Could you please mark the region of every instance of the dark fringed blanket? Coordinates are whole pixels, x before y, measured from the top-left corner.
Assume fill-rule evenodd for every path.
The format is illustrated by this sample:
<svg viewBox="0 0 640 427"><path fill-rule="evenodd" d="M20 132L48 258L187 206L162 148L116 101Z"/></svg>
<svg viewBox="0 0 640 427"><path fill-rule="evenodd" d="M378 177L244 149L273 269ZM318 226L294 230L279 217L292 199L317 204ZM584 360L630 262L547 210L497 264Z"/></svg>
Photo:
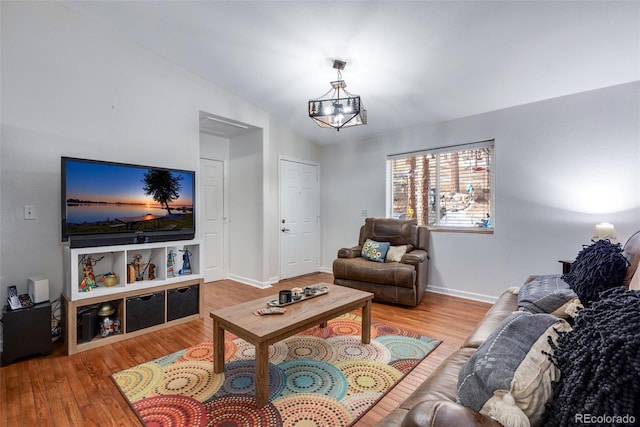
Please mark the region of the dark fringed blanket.
<svg viewBox="0 0 640 427"><path fill-rule="evenodd" d="M586 424L587 417L598 425L622 426L640 425L640 291L631 291L618 287L603 292L598 301L580 311L572 331L560 335L552 359L561 372L560 381L554 384L554 397L545 410L546 426L555 427Z"/></svg>
<svg viewBox="0 0 640 427"><path fill-rule="evenodd" d="M565 274L562 278L577 295L583 305L587 307L593 302L598 300L599 293L603 291L614 287L623 286L623 282L629 263L623 253L622 245L612 243L608 240L600 240L582 248L572 265L569 273Z"/></svg>

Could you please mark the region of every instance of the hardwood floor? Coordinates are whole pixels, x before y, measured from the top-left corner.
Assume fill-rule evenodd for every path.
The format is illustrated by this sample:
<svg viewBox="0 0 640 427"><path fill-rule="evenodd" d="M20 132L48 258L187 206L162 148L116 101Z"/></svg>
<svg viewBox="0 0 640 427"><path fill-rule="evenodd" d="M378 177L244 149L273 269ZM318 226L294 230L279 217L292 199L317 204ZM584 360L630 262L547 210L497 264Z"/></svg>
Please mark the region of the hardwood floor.
<svg viewBox="0 0 640 427"><path fill-rule="evenodd" d="M54 343L53 353L45 357L36 357L17 362L0 369L0 424L7 426L123 426L140 425L136 416L110 379L110 374L177 351L192 345L212 339L212 323L207 313L214 309L275 293L279 290L321 282L332 282L332 274L318 273L302 277L283 281L268 289L260 289L227 280L205 284L205 316L201 319L70 356L65 355L62 342ZM489 308L489 304L431 293L427 294L417 307L411 308L373 303L372 315L374 320L390 323L442 341L441 345L354 425L361 427L372 425L391 411L450 354L457 349Z"/></svg>

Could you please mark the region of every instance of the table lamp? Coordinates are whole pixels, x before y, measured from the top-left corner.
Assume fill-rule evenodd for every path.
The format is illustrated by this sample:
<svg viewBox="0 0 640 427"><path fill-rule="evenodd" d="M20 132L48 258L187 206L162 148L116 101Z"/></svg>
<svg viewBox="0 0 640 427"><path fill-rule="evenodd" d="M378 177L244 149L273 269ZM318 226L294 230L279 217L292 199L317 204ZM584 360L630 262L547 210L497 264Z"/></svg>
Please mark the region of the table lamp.
<svg viewBox="0 0 640 427"><path fill-rule="evenodd" d="M595 225L594 233L591 241L596 241L605 239L610 241L612 243L618 243L617 236L613 224L605 222Z"/></svg>

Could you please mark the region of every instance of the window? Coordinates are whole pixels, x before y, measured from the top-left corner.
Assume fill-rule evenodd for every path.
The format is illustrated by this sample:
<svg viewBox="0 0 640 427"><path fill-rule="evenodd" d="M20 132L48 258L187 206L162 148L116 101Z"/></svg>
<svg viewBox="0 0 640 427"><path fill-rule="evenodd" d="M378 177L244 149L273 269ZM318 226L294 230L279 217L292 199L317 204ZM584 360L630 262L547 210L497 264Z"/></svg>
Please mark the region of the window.
<svg viewBox="0 0 640 427"><path fill-rule="evenodd" d="M439 229L490 231L495 227L494 214L494 140L389 156L387 161L389 194L390 194L389 206L390 216L394 218L417 218L420 225L427 225Z"/></svg>

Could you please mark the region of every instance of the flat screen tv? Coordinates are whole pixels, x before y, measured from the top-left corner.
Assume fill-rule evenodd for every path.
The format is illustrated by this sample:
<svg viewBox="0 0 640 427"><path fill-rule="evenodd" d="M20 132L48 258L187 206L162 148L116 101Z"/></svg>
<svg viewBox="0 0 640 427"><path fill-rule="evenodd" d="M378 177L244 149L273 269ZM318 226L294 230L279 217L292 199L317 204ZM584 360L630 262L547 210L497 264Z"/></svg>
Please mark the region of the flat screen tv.
<svg viewBox="0 0 640 427"><path fill-rule="evenodd" d="M61 157L61 176L62 240L68 241L70 247L102 246L193 239L195 235L195 199L196 193L195 172L191 171L66 157Z"/></svg>

